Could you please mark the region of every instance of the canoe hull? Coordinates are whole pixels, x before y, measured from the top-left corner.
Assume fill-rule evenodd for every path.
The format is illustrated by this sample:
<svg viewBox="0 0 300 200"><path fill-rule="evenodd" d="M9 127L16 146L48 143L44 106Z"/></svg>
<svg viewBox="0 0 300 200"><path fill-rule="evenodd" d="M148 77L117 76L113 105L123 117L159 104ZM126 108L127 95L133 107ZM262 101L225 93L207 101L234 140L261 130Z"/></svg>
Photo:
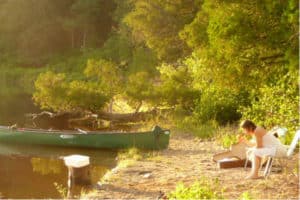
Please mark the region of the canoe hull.
<svg viewBox="0 0 300 200"><path fill-rule="evenodd" d="M8 143L29 144L47 145L56 146L73 147L92 148L99 148L120 149L133 147L145 149L163 149L168 148L170 131L168 130L163 130L159 127L155 127L152 131L147 132L127 133L112 133L90 132L86 134L81 134L78 132L72 132L56 131L54 132L38 130L33 131L25 130L11 130L7 128L0 128L0 142Z"/></svg>

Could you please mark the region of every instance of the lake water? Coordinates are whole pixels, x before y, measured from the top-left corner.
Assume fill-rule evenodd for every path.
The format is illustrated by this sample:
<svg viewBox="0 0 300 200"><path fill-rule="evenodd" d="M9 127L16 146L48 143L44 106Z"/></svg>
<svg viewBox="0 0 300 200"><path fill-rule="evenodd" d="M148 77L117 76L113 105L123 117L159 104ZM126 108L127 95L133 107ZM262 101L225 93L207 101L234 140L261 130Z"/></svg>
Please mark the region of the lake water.
<svg viewBox="0 0 300 200"><path fill-rule="evenodd" d="M56 147L34 146L0 144L0 198L35 198L35 199L42 198L62 198L62 190L67 189L68 173L68 168L64 165L63 156L66 156L76 154L86 155L90 157L91 168L91 180L92 184L96 184L107 171L116 165L116 159L117 152L115 151L91 149L86 149L66 148ZM77 193L79 194L81 190L79 187Z"/></svg>

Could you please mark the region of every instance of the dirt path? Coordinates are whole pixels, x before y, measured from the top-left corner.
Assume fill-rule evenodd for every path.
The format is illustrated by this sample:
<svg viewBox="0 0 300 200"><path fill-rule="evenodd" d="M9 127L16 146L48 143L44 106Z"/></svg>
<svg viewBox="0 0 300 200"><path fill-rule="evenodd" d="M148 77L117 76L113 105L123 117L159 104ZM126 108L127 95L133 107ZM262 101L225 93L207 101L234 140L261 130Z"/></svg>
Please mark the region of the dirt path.
<svg viewBox="0 0 300 200"><path fill-rule="evenodd" d="M279 173L271 173L268 179L248 180L243 179L249 173L242 169L244 168L218 169L216 164L211 159L213 154L222 151L221 147L214 142L210 141L202 141L191 136L173 136L170 141L170 145L168 149L158 153L158 155L149 159L143 159L130 164L125 167L120 166L115 169L106 177L106 181L96 190L82 198L121 199L158 199L162 194L166 194L175 189L177 182L182 182L186 185L190 184L204 176L213 179L218 178L219 182L224 190L223 195L225 198L236 199L240 197L242 193L248 191L251 196L256 199L298 199L299 195L299 186L298 177L292 172L296 167L299 154L295 155L292 160L289 160L287 169L283 172Z"/></svg>

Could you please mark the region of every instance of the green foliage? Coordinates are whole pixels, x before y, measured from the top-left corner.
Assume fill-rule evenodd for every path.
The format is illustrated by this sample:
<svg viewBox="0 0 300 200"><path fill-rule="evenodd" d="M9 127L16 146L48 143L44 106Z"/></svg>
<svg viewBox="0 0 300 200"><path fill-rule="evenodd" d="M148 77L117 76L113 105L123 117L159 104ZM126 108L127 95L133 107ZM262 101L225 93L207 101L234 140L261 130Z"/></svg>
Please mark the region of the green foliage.
<svg viewBox="0 0 300 200"><path fill-rule="evenodd" d="M111 13L115 6L114 1L98 0L66 0L62 1L58 0L11 0L9 1L1 1L0 8L0 21L2 25L0 28L0 50L2 55L7 54L14 55L17 62L22 65L29 65L42 66L51 60L53 55L59 54L76 49L77 50L93 47L100 47L107 37L111 29L112 21Z"/></svg>
<svg viewBox="0 0 300 200"><path fill-rule="evenodd" d="M36 91L33 96L33 99L40 105L42 109L46 109L61 110L65 110L68 106L66 101L65 103L65 99L67 91L67 84L65 80L65 74L55 74L52 72L48 72L40 74L35 83Z"/></svg>
<svg viewBox="0 0 300 200"><path fill-rule="evenodd" d="M68 191L67 187L65 187L61 184L59 184L56 182L53 183L53 184L59 194L60 194L61 198L66 199L67 199L67 195Z"/></svg>
<svg viewBox="0 0 300 200"><path fill-rule="evenodd" d="M145 71L151 74L151 75L156 74L157 74L157 71L155 67L157 63L157 60L154 54L150 49L143 47L139 47L133 50L132 60L128 67L128 71L131 73L133 73L141 71Z"/></svg>
<svg viewBox="0 0 300 200"><path fill-rule="evenodd" d="M105 93L110 94L111 97L117 93L119 89L122 79L120 71L116 65L115 63L102 59L98 60L88 60L87 63L86 70L85 68L84 73L88 79L89 78L90 78L95 81L104 92Z"/></svg>
<svg viewBox="0 0 300 200"><path fill-rule="evenodd" d="M203 91L200 99L196 103L195 111L194 112L196 117L202 122L208 121L212 119L216 120L219 124L224 125L228 123L231 123L240 119L241 115L238 111L238 106L242 103L244 97L238 94L233 93L230 89L218 88L210 87Z"/></svg>
<svg viewBox="0 0 300 200"><path fill-rule="evenodd" d="M146 160L159 161L161 158L158 151L154 151L144 150L144 151L133 147L132 148L120 150L117 157L119 163L123 161L127 161L131 160L135 161L140 160Z"/></svg>
<svg viewBox="0 0 300 200"><path fill-rule="evenodd" d="M296 119L298 95L297 79L299 60L299 2L295 0L277 1L263 0L247 1L193 0L112 0L8 0L0 2L0 59L5 67L1 67L0 94L8 100L15 96L29 95L33 93L35 79L34 101L44 109L61 110L84 110L97 111L105 106L107 102L113 103L118 98L126 101L138 111L140 107L165 108L174 109L173 116L182 115L180 123L175 123L182 129L189 126L202 137L211 137L210 126L216 122L220 125L234 122L242 118L249 118L265 126L281 125L289 128L289 138L296 127L290 120ZM224 140L230 142L232 138L225 136Z"/></svg>
<svg viewBox="0 0 300 200"><path fill-rule="evenodd" d="M35 83L36 90L33 96L34 101L38 104L44 109L50 109L56 111L60 111L85 110L97 112L102 108L109 99L109 95L105 93L97 83L84 81L74 81L68 82L66 79L66 75L61 73L59 75L49 71L48 72L40 74L38 78Z"/></svg>
<svg viewBox="0 0 300 200"><path fill-rule="evenodd" d="M118 65L111 61L103 59L89 59L84 70L82 66L82 62L86 56L84 55L80 58L70 58L67 63L57 63L49 69L56 69L60 66L59 73L41 74L35 85L36 89L34 96L34 100L44 109L51 109L56 111L63 110L72 110L74 109L96 111L102 108L108 100L112 100L116 95L124 94L131 105L137 106L144 102L153 102L156 98L151 81L148 81L153 77L147 72L140 72L129 75L125 80L126 69L124 70L122 64ZM75 70L70 73L71 68L67 66L73 64ZM91 57L98 57L90 52ZM69 72L67 77L65 74ZM47 79L47 83L43 81ZM140 70L144 68L141 66ZM81 69L84 73L80 72ZM101 54L104 51L100 51Z"/></svg>
<svg viewBox="0 0 300 200"><path fill-rule="evenodd" d="M288 57L290 50L294 56L298 51L290 43L290 39L293 39L294 28L299 26L295 24L287 26L290 22L286 21L286 13L290 6L285 3L272 3L268 1L264 1L259 5L253 2L215 1L204 1L202 6L193 22L185 27L181 33L181 37L186 40L189 46L194 47L194 53L185 61L192 72L195 87L201 89L201 98L197 99L195 112L198 119L204 121L212 119L216 119L220 124L224 124L238 120L242 116L238 109L241 106L250 106L249 97L252 101L260 95L258 91L266 85L275 84L279 76L284 76L295 67L294 63ZM291 15L296 16L298 11L293 10ZM263 112L256 113L265 116ZM295 5L292 1L289 4Z"/></svg>
<svg viewBox="0 0 300 200"><path fill-rule="evenodd" d="M186 65L180 65L175 67L171 65L163 64L158 68L160 74L160 78L161 82L157 89L160 99L160 104L169 106L173 107L178 105L186 110L190 111L194 106L194 99L200 96L199 91L195 90L192 85L193 81L191 74L189 70Z"/></svg>
<svg viewBox="0 0 300 200"><path fill-rule="evenodd" d="M147 46L155 51L159 58L169 61L176 60L187 48L183 41L179 37L178 32L183 28L185 23L187 23L191 21L195 13L196 4L194 4L194 1L181 1L177 0L168 2L169 1L151 0L153 1L141 0L135 0L137 1L132 1L133 9L125 16L124 21L131 29L135 40L139 42L144 41Z"/></svg>
<svg viewBox="0 0 300 200"><path fill-rule="evenodd" d="M33 84L39 73L44 71L44 69L26 68L18 67L10 65L2 65L4 66L0 66L0 95L4 96L23 93L30 94L34 91L34 86Z"/></svg>
<svg viewBox="0 0 300 200"><path fill-rule="evenodd" d="M284 21L285 11L287 3L280 2L275 7L270 1L257 2L249 1L245 2L212 0L214 1L204 1L204 2L193 22L185 27L181 34L182 38L194 49L194 53L200 65L196 75L198 80L206 76L213 84L226 86L234 89L247 88L251 89L258 88L266 82L275 74L283 72L278 70L290 59L286 56L290 50L292 55L296 55L299 51L295 47L296 42L290 45L290 38L295 33L296 22L292 25ZM207 73L206 75L203 70Z"/></svg>
<svg viewBox="0 0 300 200"><path fill-rule="evenodd" d="M168 198L171 199L223 199L222 194L220 191L218 191L219 184L217 179L213 181L211 181L207 178L203 178L200 180L195 182L190 186L186 187L183 183L178 183L176 187L175 191L172 192L168 194Z"/></svg>
<svg viewBox="0 0 300 200"><path fill-rule="evenodd" d="M118 33L113 33L110 37L104 44L102 48L95 52L100 58L113 61L113 62L118 64L123 73L127 75L141 71L146 71L152 74L158 73L155 67L157 63L157 59L153 52L148 48L141 46L136 46L135 48L131 41L130 37L127 36L127 30L122 30ZM93 58L96 58L96 56L89 55Z"/></svg>
<svg viewBox="0 0 300 200"><path fill-rule="evenodd" d="M231 134L232 135L228 134L226 136L225 134L222 138L222 146L225 148L230 148L231 146L232 145L237 143L237 141L236 136Z"/></svg>
<svg viewBox="0 0 300 200"><path fill-rule="evenodd" d="M11 125L17 123L21 126L24 122L24 113L34 112L38 112L40 110L36 107L35 107L32 101L31 96L34 90L34 82L38 76L40 72L44 71L44 69L27 68L17 67L12 64L3 65L0 66L0 95L1 99L0 104L0 123L3 125Z"/></svg>
<svg viewBox="0 0 300 200"><path fill-rule="evenodd" d="M59 52L62 50L62 46L66 45L66 41L64 37L60 37L63 29L58 20L60 9L64 9L64 3L62 3L46 0L37 1L33 0L25 1L11 0L13 1L6 1L1 5L0 10L1 10L0 21L3 26L1 26L0 31L1 37L6 41L3 46L3 51L17 56L16 58L20 63L28 65L36 65L40 66L49 56L50 52L56 51ZM58 10L56 6L59 6Z"/></svg>
<svg viewBox="0 0 300 200"><path fill-rule="evenodd" d="M299 162L297 162L295 167L293 168L292 173L293 175L297 177L298 180L299 178L299 168L300 170L299 166Z"/></svg>
<svg viewBox="0 0 300 200"><path fill-rule="evenodd" d="M67 100L68 102L67 109L71 110L75 109L76 110L86 110L94 112L101 110L108 101L110 96L110 94L106 93L98 84L91 82L77 81L73 81L68 84L66 101Z"/></svg>
<svg viewBox="0 0 300 200"><path fill-rule="evenodd" d="M180 38L184 40L187 44L189 47L194 48L204 47L208 42L208 35L206 31L205 31L208 25L208 16L203 12L198 12L194 19L193 20L190 24L185 25L184 29L180 32L179 31Z"/></svg>
<svg viewBox="0 0 300 200"><path fill-rule="evenodd" d="M135 107L138 106L137 108L138 110L141 106L143 102L147 102L147 103L155 101L157 97L154 90L153 81L151 78L150 74L146 72L138 72L138 73L130 75L128 78L127 83L125 87L125 95L126 95L128 99L130 104Z"/></svg>
<svg viewBox="0 0 300 200"><path fill-rule="evenodd" d="M216 135L216 139L221 146L225 148L230 148L230 146L237 143L238 141L239 135L237 133L237 127L230 125L229 125L222 127L218 128Z"/></svg>
<svg viewBox="0 0 300 200"><path fill-rule="evenodd" d="M118 34L112 34L104 44L102 50L103 58L105 59L112 60L118 63L129 62L133 54L132 49L133 48L129 37L122 33Z"/></svg>
<svg viewBox="0 0 300 200"><path fill-rule="evenodd" d="M239 198L239 200L250 200L254 199L247 190L246 192L243 192Z"/></svg>
<svg viewBox="0 0 300 200"><path fill-rule="evenodd" d="M143 157L142 153L139 149L135 148L128 148L130 149L122 150L119 152L118 153L118 160L126 160L130 159L135 160L141 160Z"/></svg>
<svg viewBox="0 0 300 200"><path fill-rule="evenodd" d="M298 127L299 117L298 111L299 95L299 89L297 83L297 73L292 73L290 74L284 75L275 83L271 85L267 85L259 89L257 96L253 98L251 106L240 108L243 114L243 118L247 119L251 119L260 125L269 128L271 128L276 125L288 128L288 133L286 141L289 145L295 132Z"/></svg>
<svg viewBox="0 0 300 200"><path fill-rule="evenodd" d="M172 113L173 117L172 118L173 123L180 132L190 133L195 136L199 138L205 139L212 138L217 132L218 125L217 122L212 120L205 123L201 123L194 115L186 116L188 115L184 109L180 108L177 107L174 113Z"/></svg>

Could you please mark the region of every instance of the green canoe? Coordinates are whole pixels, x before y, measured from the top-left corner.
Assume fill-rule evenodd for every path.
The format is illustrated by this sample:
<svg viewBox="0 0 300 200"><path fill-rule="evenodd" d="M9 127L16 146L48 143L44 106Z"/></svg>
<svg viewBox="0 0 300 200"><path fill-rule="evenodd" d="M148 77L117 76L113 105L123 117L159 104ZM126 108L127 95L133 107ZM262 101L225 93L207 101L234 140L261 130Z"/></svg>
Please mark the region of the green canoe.
<svg viewBox="0 0 300 200"><path fill-rule="evenodd" d="M71 147L94 148L103 148L118 149L134 147L138 148L147 149L164 149L168 147L169 141L170 131L161 129L159 126L155 126L152 131L144 132L129 132L131 133L115 132L79 131L51 131L45 130L23 129L13 129L4 126L0 126L0 143L31 144L58 146Z"/></svg>

